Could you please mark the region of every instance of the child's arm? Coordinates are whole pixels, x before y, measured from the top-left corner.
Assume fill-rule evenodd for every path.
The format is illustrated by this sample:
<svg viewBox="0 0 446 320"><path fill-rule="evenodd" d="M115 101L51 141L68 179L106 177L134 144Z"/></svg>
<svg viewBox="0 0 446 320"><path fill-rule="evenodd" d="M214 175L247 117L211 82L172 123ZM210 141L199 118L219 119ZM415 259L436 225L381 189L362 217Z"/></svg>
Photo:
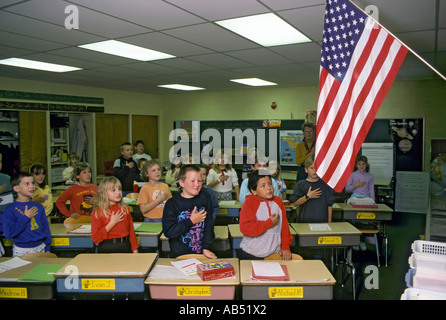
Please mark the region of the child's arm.
<svg viewBox="0 0 446 320"><path fill-rule="evenodd" d="M6 207L3 213L3 220L2 218L3 226L3 231L5 238L9 239L13 239L17 236L24 231L30 219L36 215L38 211L35 206L29 209L26 205L25 209L24 214L20 214L15 211L16 210L15 206L11 205Z"/></svg>
<svg viewBox="0 0 446 320"><path fill-rule="evenodd" d="M145 203L141 203L139 204L141 212L143 213L143 215L149 212L158 206L159 204L168 199L168 195L163 191L160 191L157 196L157 198L152 200L152 201ZM149 199L150 198L146 199L149 200Z"/></svg>
<svg viewBox="0 0 446 320"><path fill-rule="evenodd" d="M137 242L136 235L134 230L134 226L132 217L129 211L129 209L128 207L126 208L127 212L127 217L129 232L129 237L133 253L138 253L138 248L139 246Z"/></svg>
<svg viewBox="0 0 446 320"><path fill-rule="evenodd" d="M107 239L107 235L117 223L123 220L124 214L121 209L120 211L110 213L110 217L108 221L101 215L99 209L97 209L92 213L91 222L91 233L93 242L96 243L102 242L103 240Z"/></svg>
<svg viewBox="0 0 446 320"><path fill-rule="evenodd" d="M194 224L191 219L185 219L181 221L178 221L178 213L176 208L172 201L167 201L163 211L163 218L162 220L163 232L167 238L177 238L184 234L184 233L188 232L193 225Z"/></svg>
<svg viewBox="0 0 446 320"><path fill-rule="evenodd" d="M332 221L332 206L329 206L328 209L328 223L331 223Z"/></svg>
<svg viewBox="0 0 446 320"><path fill-rule="evenodd" d="M66 205L65 205L67 201L71 198L72 192L72 187L71 187L66 190L57 198L56 202L56 206L59 210L64 216L69 217L71 216L71 212L67 209Z"/></svg>
<svg viewBox="0 0 446 320"><path fill-rule="evenodd" d="M293 201L293 205L301 205L312 199L318 198L321 196L322 192L323 191L319 189L321 188L318 188L314 190L313 191L310 185L308 192L306 194L299 198L294 202Z"/></svg>
<svg viewBox="0 0 446 320"><path fill-rule="evenodd" d="M250 237L254 237L262 235L267 229L271 228L278 223L278 215L272 215L269 219L262 221L258 221L256 215L256 206L250 205L250 202L245 202L239 214L240 218L240 231L245 235Z"/></svg>

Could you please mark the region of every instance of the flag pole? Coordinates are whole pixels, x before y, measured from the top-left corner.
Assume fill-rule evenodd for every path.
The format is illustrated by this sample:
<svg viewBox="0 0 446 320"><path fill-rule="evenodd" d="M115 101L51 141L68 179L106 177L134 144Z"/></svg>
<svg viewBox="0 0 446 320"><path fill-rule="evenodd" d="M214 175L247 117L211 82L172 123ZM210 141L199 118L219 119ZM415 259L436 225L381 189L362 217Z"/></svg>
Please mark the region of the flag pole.
<svg viewBox="0 0 446 320"><path fill-rule="evenodd" d="M387 29L380 23L377 21L371 16L356 4L353 1L349 0L349 2L369 17L375 22L383 29L387 32L392 36L412 53L433 71L439 75L442 79L446 81L446 77L437 70L418 54L413 50L409 47L392 33Z"/></svg>

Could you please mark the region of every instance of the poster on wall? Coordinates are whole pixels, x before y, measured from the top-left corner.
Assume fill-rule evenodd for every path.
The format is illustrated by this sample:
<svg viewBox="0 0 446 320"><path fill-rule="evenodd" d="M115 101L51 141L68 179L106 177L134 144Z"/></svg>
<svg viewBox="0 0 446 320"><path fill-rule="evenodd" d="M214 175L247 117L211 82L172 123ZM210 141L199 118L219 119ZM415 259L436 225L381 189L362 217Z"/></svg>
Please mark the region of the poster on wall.
<svg viewBox="0 0 446 320"><path fill-rule="evenodd" d="M175 129L182 129L186 131L188 136L181 137L181 134L179 133L176 134L175 139L177 141L182 140L189 139L189 142L197 142L199 141L200 125L200 121L175 121Z"/></svg>
<svg viewBox="0 0 446 320"><path fill-rule="evenodd" d="M389 122L392 140L395 146L396 153L395 168L396 171L423 171L424 147L423 145L424 141L424 118L418 119L391 119Z"/></svg>
<svg viewBox="0 0 446 320"><path fill-rule="evenodd" d="M302 130L280 130L280 166L296 166L295 157L296 148L297 144L302 142L304 137Z"/></svg>

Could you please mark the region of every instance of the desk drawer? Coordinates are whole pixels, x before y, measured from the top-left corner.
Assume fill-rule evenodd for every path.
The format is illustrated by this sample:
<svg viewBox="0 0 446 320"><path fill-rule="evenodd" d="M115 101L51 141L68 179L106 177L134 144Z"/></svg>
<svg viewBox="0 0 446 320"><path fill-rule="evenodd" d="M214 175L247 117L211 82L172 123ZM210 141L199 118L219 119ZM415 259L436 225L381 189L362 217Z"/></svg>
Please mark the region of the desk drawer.
<svg viewBox="0 0 446 320"><path fill-rule="evenodd" d="M298 246L303 247L338 247L359 245L360 241L360 234L354 235L326 235L304 236L298 236Z"/></svg>

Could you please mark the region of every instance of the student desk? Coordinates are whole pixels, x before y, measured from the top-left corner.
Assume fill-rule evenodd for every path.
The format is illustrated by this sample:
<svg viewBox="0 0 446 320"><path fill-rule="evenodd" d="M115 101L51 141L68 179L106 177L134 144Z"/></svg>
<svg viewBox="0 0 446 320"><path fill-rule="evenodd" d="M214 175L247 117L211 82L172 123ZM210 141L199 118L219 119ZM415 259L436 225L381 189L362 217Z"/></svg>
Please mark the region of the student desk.
<svg viewBox="0 0 446 320"><path fill-rule="evenodd" d="M239 216L239 212L242 206L242 204L239 200L235 200L221 201L220 199L219 204L220 208L218 212L218 216L221 216L234 218L238 220ZM231 201L235 203L233 204L228 204L228 202L232 202Z"/></svg>
<svg viewBox="0 0 446 320"><path fill-rule="evenodd" d="M363 208L353 207L347 203L338 203L337 205L341 208L342 212L342 220L347 221L354 223L364 223L371 224L376 223L379 229L381 229L384 242L385 246L385 265L388 266L388 239L386 233L386 222L392 220L393 213L393 209L384 204L377 204L379 208ZM382 224L382 229L380 227Z"/></svg>
<svg viewBox="0 0 446 320"><path fill-rule="evenodd" d="M49 224L52 240L51 246L56 250L91 250L93 247L93 242L90 233L86 234L75 234L70 232L79 227L88 223L82 224Z"/></svg>
<svg viewBox="0 0 446 320"><path fill-rule="evenodd" d="M321 224L311 224L316 226L318 225L322 226L327 225L330 230L318 230L317 228L313 230L308 223L291 223L292 227L296 230L297 245L300 247L327 248L337 249L338 248L348 248L350 251L353 246L359 245L360 241L361 232L356 228L347 222L331 222L333 223ZM355 272L354 264L346 257L346 263L352 270L352 278L353 298L354 300L356 295ZM334 264L333 253L331 259L331 270L334 271Z"/></svg>
<svg viewBox="0 0 446 320"><path fill-rule="evenodd" d="M214 229L215 239L212 245L211 250L218 251L225 251L230 250L230 244L227 226L214 226ZM160 238L161 244L161 250L164 252L169 252L170 250L169 242L167 237L163 233Z"/></svg>
<svg viewBox="0 0 446 320"><path fill-rule="evenodd" d="M264 280L260 281L251 279L252 269L252 260L240 260L240 280L242 287L243 300L295 299L302 300L328 300L333 298L333 286L337 282L321 260L306 260L276 261L282 265L286 265L290 279L289 281L276 281ZM273 262L272 259L267 262Z"/></svg>
<svg viewBox="0 0 446 320"><path fill-rule="evenodd" d="M126 254L79 254L65 265L55 274L58 293L77 294L108 293L110 294L121 293L143 293L145 288L144 281L157 257L157 253L141 253L137 254L130 253Z"/></svg>
<svg viewBox="0 0 446 320"><path fill-rule="evenodd" d="M225 278L216 280L204 281L199 278L176 279L162 278L152 278L149 276L144 282L149 286L150 294L152 299L189 300L232 300L235 296L235 289L240 283L239 279L240 275L239 268L239 260L234 258L222 258L218 259L197 259L203 263L227 261L234 267L234 277L230 278ZM171 261L176 259L159 258L155 264L158 265L172 266Z"/></svg>
<svg viewBox="0 0 446 320"><path fill-rule="evenodd" d="M240 249L240 245L243 238L243 234L240 230L240 225L238 224L229 224L228 227L229 232L232 245L233 253L233 257L236 257L236 249ZM293 228L291 224L290 225L290 232L293 237L293 241L291 245L292 247L295 243L295 239L294 238L296 234L296 232Z"/></svg>
<svg viewBox="0 0 446 320"><path fill-rule="evenodd" d="M68 263L72 258L38 258L26 260L32 263L1 273L0 274L0 299L36 299L40 300L45 299L53 299L56 292L55 277L49 277L52 279L34 279L35 275L29 278L21 280L21 278L34 269L39 266L43 268L47 265L57 265L60 267ZM0 257L0 262L4 262L13 259L10 257Z"/></svg>
<svg viewBox="0 0 446 320"><path fill-rule="evenodd" d="M91 237L91 233L69 233L82 225L91 225L87 223L83 223L81 224L50 224L50 229L52 237L52 242L51 246L56 250L74 250L91 249L95 246ZM134 223L135 227L135 234L141 248L158 248L159 240L159 236L161 235L162 227L161 223L149 223L140 222Z"/></svg>

